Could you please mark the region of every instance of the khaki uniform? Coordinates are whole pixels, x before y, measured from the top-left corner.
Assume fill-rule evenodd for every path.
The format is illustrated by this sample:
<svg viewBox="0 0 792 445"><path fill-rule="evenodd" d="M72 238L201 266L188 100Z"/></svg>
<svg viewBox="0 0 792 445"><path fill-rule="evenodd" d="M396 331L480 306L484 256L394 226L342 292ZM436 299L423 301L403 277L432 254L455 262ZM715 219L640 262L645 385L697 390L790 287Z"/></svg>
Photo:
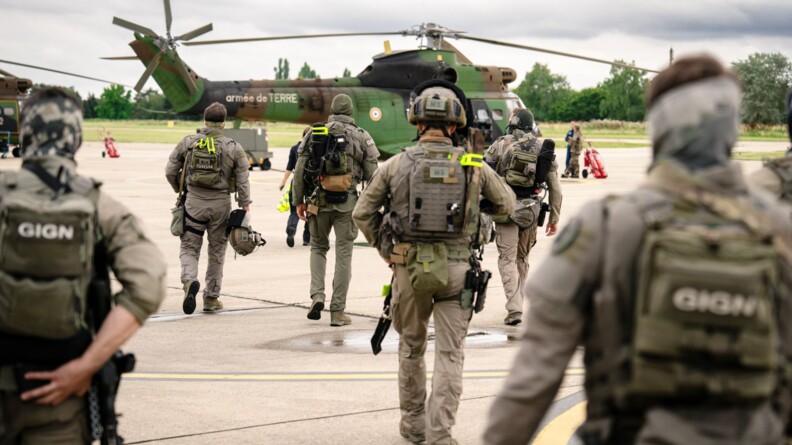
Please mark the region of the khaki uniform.
<svg viewBox="0 0 792 445"><path fill-rule="evenodd" d="M737 167L732 165L712 167L696 171L695 178L676 163L654 167L649 176L649 184L622 198L590 202L557 238L551 256L529 283L531 306L521 348L504 388L492 407L484 440L486 444L525 444L535 434L563 379L566 367L579 345L585 346L587 420L577 433L596 444L781 444L786 416L781 420L769 400L734 405L681 403L673 405L649 405L644 411L618 412L613 387L626 378L624 357L636 339L631 338L636 289L640 279L639 256L645 238L647 219L654 220L679 209L680 200L651 184L697 183L732 197L737 196L761 210L767 224L772 220L776 236L789 236L792 226L788 217L789 211L748 190ZM780 264L782 288L778 294L779 332L787 359L791 356L792 330L789 323L792 270ZM686 204L691 215L708 214L706 210ZM788 403L789 393L778 399Z"/></svg>
<svg viewBox="0 0 792 445"><path fill-rule="evenodd" d="M125 308L142 324L149 315L156 311L165 296L165 276L166 266L160 251L145 234L140 221L122 204L100 191L97 204L97 218L113 273L123 287L114 297L115 303ZM44 406L31 402L21 402L13 376L13 366L0 364L0 444L54 444L89 443L86 406L83 398L73 397L56 406ZM40 193L52 193L51 189L30 172L22 169L17 175L17 187ZM72 173L75 167L74 161L52 156L33 160L43 166L50 174L55 175L61 167ZM0 174L0 185L4 180Z"/></svg>
<svg viewBox="0 0 792 445"><path fill-rule="evenodd" d="M564 174L574 178L580 177L580 157L583 147L584 139L582 133L578 129L569 140L570 150L571 156L569 165Z"/></svg>
<svg viewBox="0 0 792 445"><path fill-rule="evenodd" d="M191 184L188 160L185 177L187 193L185 205L185 232L181 237L180 259L181 265L181 282L185 284L197 280L199 255L203 242L203 234L207 234L209 257L204 286L204 298L219 298L222 283L224 259L227 247L226 223L231 210L230 187L229 178L235 178L237 203L240 208L252 203L248 178L250 165L243 148L230 138L224 137L221 129L203 128L198 134L185 137L176 147L170 156L166 168L166 178L176 193L179 189L179 183L185 160L193 146L199 139L209 136L215 137L215 146L221 160L221 179L211 188Z"/></svg>
<svg viewBox="0 0 792 445"><path fill-rule="evenodd" d="M518 318L522 315L524 304L524 282L529 269L528 259L531 248L536 244L538 227L535 223L528 229L522 229L512 221L496 223L496 244L499 252L498 265L502 279L506 301L507 319ZM517 129L510 135L502 136L491 145L486 154L486 160L489 165L494 165L498 174L505 176L506 166L500 162L515 143L519 142L525 144L536 138L531 133L527 133ZM562 201L562 193L557 171L558 167L554 159L548 175L547 184L551 209L549 217L549 224L557 224L559 220ZM528 203L534 199L517 197L520 201ZM543 140L538 140L535 146L537 151L542 145Z"/></svg>
<svg viewBox="0 0 792 445"><path fill-rule="evenodd" d="M448 251L448 285L433 294L417 291L412 287L407 267L403 264L395 264L391 306L394 327L400 335L399 348L399 388L402 428L415 435L426 434L427 444L451 444L451 432L462 390L462 374L464 358L463 346L473 309L462 309L460 299L471 254L468 237L462 233L456 238L443 239ZM389 241L381 241L382 217L380 210L392 194L390 208L395 210L409 207L410 182L401 166L414 149L449 150L452 142L438 130L430 129L420 138L418 145L390 159L382 165L361 197L353 213L354 220L371 245L376 246L386 260L391 261ZM514 194L486 163L481 169L481 194L495 204L492 213L506 215L514 210ZM428 319L434 315L436 340L434 374L432 382L432 393L426 405L426 368L424 358L427 342ZM435 241L431 239L399 239L399 243L409 243L417 241ZM395 249L404 248L405 244L399 244Z"/></svg>
<svg viewBox="0 0 792 445"><path fill-rule="evenodd" d="M788 156L767 161L761 169L756 171L749 177L749 181L754 185L764 189L788 203L792 204L792 154Z"/></svg>
<svg viewBox="0 0 792 445"><path fill-rule="evenodd" d="M310 297L318 296L318 300L325 302L325 285L326 257L330 247L329 235L332 229L335 233L336 256L330 312L339 312L345 310L346 297L351 279L351 267L353 243L359 233L352 221L352 212L358 199L357 185L364 181L369 181L376 170L379 153L372 138L365 130L356 126L353 118L343 115L331 114L328 119L327 126L330 130L343 129L347 137L346 152L353 160L352 170L353 182L346 202L339 204L326 204L318 207L318 214L308 214L308 224L311 242L310 270L311 274ZM301 144L298 150L298 161L294 172L293 191L293 198L295 206L303 204L319 204L306 201L304 194L313 192L305 189L304 174L305 164L309 156L309 151L306 145L309 135Z"/></svg>

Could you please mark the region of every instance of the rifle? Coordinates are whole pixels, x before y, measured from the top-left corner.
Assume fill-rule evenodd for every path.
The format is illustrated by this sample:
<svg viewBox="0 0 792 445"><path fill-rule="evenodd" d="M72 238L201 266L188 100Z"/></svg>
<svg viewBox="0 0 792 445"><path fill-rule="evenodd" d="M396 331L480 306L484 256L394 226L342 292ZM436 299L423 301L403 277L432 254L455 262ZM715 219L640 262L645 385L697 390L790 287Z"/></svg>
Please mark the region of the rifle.
<svg viewBox="0 0 792 445"><path fill-rule="evenodd" d="M391 310L392 288L393 278L390 284L383 286L382 294L385 298L383 308L383 312L379 320L374 333L371 339L371 343L373 354L377 355L382 349L381 345L392 323Z"/></svg>
<svg viewBox="0 0 792 445"><path fill-rule="evenodd" d="M121 378L121 374L131 372L135 365L135 356L131 354L125 354L119 350L102 367L93 378L92 385L87 398L91 432L93 438L101 441L101 445L123 445L123 438L118 435L118 426L115 402ZM94 264L92 277L88 293L89 321L97 333L111 310L112 291L110 286L109 266L107 249L103 242L99 240L94 249Z"/></svg>

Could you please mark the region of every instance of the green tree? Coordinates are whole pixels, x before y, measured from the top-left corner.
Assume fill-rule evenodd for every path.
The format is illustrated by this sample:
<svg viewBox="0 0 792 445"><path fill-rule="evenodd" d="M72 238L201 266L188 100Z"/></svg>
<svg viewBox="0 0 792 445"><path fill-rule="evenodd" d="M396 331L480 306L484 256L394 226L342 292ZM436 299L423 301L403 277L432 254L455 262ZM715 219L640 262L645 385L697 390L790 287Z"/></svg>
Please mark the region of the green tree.
<svg viewBox="0 0 792 445"><path fill-rule="evenodd" d="M517 87L514 91L522 100L525 105L531 110L538 121L545 121L549 119L551 109L553 105L564 101L573 93L565 76L558 74L553 74L545 64L535 63L531 71L526 74L524 79Z"/></svg>
<svg viewBox="0 0 792 445"><path fill-rule="evenodd" d="M298 79L314 79L318 77L315 71L305 62L303 66L301 68L298 74Z"/></svg>
<svg viewBox="0 0 792 445"><path fill-rule="evenodd" d="M750 126L785 123L786 113L784 100L792 82L792 64L787 57L779 53L752 53L748 58L734 63L733 67L743 84L744 91L742 107L743 121Z"/></svg>
<svg viewBox="0 0 792 445"><path fill-rule="evenodd" d="M612 65L609 77L600 86L605 95L600 105L600 111L603 117L616 120L633 121L640 121L644 119L645 113L645 94L648 82L646 72Z"/></svg>
<svg viewBox="0 0 792 445"><path fill-rule="evenodd" d="M275 76L275 80L285 80L289 79L289 63L287 59L279 58L278 61L278 66L274 68Z"/></svg>
<svg viewBox="0 0 792 445"><path fill-rule="evenodd" d="M343 77L351 77L351 71L347 68L345 68L343 72L342 78Z"/></svg>
<svg viewBox="0 0 792 445"><path fill-rule="evenodd" d="M88 97L83 101L83 110L84 118L88 119L89 118L97 118L96 108L98 104L98 100L93 93L89 93Z"/></svg>
<svg viewBox="0 0 792 445"><path fill-rule="evenodd" d="M131 117L135 119L154 119L158 120L165 119L173 119L170 112L173 107L165 96L152 88L150 88L135 96L135 106L132 111Z"/></svg>
<svg viewBox="0 0 792 445"><path fill-rule="evenodd" d="M97 117L110 120L127 119L130 117L133 106L131 98L131 91L125 91L124 87L120 85L113 85L104 89L96 109Z"/></svg>
<svg viewBox="0 0 792 445"><path fill-rule="evenodd" d="M594 87L585 89L579 92L573 92L568 99L553 106L550 115L550 120L555 121L573 121L571 120L586 121L604 118L601 112L601 104L605 97L605 93L601 87Z"/></svg>

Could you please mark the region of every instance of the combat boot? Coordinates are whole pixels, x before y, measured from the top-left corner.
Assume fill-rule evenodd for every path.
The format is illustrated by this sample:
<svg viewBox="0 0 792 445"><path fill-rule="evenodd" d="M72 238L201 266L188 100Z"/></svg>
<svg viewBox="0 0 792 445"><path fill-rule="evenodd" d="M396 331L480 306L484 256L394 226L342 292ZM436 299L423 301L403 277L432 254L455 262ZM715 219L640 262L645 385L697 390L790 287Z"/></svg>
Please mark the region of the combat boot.
<svg viewBox="0 0 792 445"><path fill-rule="evenodd" d="M330 326L342 326L351 324L351 319L349 316L345 315L344 311L331 311L331 321Z"/></svg>
<svg viewBox="0 0 792 445"><path fill-rule="evenodd" d="M196 307L196 300L195 298L200 288L200 283L197 281L189 281L183 285L185 293L183 303L183 312L186 314L193 314Z"/></svg>
<svg viewBox="0 0 792 445"><path fill-rule="evenodd" d="M413 432L409 430L407 426L402 422L400 422L400 432L401 436L407 440L412 443L418 444L426 442L426 437L424 432L418 433Z"/></svg>
<svg viewBox="0 0 792 445"><path fill-rule="evenodd" d="M321 294L316 294L311 297L312 301L309 311L306 318L313 320L317 320L321 319L321 313L324 308L324 296Z"/></svg>
<svg viewBox="0 0 792 445"><path fill-rule="evenodd" d="M504 319L504 323L505 325L514 326L518 325L523 321L521 320L522 314L520 313L511 313L507 315L508 316Z"/></svg>
<svg viewBox="0 0 792 445"><path fill-rule="evenodd" d="M287 230L287 240L286 240L288 247L292 248L293 246L294 248L294 234L295 234L293 230Z"/></svg>
<svg viewBox="0 0 792 445"><path fill-rule="evenodd" d="M218 297L208 297L204 296L203 299L204 308L203 309L204 312L215 312L223 309L223 305L221 301L220 301Z"/></svg>

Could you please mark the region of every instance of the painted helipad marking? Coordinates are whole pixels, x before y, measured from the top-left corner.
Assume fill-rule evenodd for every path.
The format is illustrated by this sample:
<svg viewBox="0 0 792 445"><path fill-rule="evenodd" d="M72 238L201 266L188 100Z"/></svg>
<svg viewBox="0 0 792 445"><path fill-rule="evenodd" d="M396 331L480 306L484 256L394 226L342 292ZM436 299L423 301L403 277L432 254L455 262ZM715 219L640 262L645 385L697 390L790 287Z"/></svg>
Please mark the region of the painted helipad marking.
<svg viewBox="0 0 792 445"><path fill-rule="evenodd" d="M133 372L123 378L127 381L190 381L199 382L203 381L250 382L294 382L327 381L371 381L394 380L398 379L398 372L350 372L328 373L295 372L291 373L178 373L156 372ZM463 379L490 379L505 378L510 372L506 370L483 370L481 371L469 371L463 372ZM585 374L583 369L568 369L564 374L568 376L576 376ZM429 372L426 377L431 378L433 373Z"/></svg>

